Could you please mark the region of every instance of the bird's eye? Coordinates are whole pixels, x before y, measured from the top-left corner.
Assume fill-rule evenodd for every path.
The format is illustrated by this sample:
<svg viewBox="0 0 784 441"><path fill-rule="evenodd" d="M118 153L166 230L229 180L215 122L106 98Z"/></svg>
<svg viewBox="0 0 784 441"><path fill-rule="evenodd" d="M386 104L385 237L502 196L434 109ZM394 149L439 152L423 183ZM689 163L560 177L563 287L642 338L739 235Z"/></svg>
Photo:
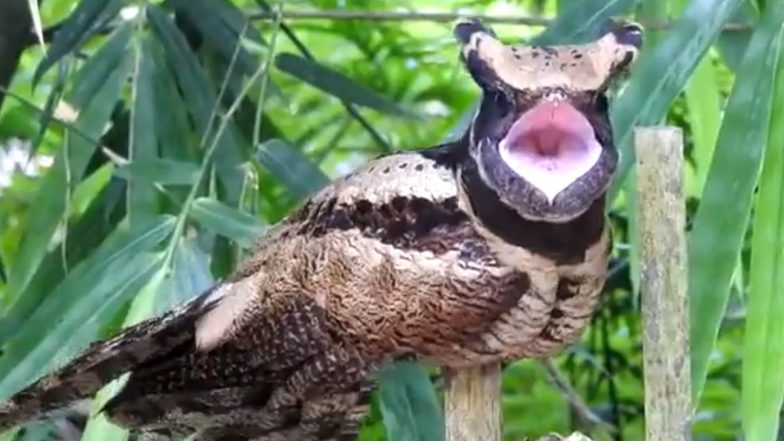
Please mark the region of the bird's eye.
<svg viewBox="0 0 784 441"><path fill-rule="evenodd" d="M608 111L609 106L607 96L603 93L597 93L594 98L594 102L595 108L597 112L604 113Z"/></svg>
<svg viewBox="0 0 784 441"><path fill-rule="evenodd" d="M496 107L497 111L502 114L506 114L512 111L512 102L510 98L503 93L499 92L494 94L494 100Z"/></svg>
<svg viewBox="0 0 784 441"><path fill-rule="evenodd" d="M643 30L641 26L635 23L628 23L623 25L617 35L619 43L629 45L640 48L642 44L642 40Z"/></svg>

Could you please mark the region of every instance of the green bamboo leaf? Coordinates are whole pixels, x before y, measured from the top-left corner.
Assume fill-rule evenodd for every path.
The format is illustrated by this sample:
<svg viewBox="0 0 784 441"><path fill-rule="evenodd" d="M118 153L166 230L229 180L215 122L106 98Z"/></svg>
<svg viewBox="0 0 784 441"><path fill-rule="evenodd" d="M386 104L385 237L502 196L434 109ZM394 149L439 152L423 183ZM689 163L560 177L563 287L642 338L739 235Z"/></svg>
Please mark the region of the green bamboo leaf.
<svg viewBox="0 0 784 441"><path fill-rule="evenodd" d="M92 400L90 417L87 422L80 441L125 441L128 436L129 430L111 423L101 411L110 398L120 391L126 379L120 378L105 385ZM164 281L168 272L163 264L154 272L145 286L140 290L133 300L123 323L124 328L138 323L152 316L156 310L158 292Z"/></svg>
<svg viewBox="0 0 784 441"><path fill-rule="evenodd" d="M767 143L754 213L750 275L750 291L747 310L743 349L742 396L744 439L748 441L773 441L777 439L780 422L780 410L784 401L784 311L784 226L784 143L784 84L784 33L780 29L777 47L779 55L776 79L773 88ZM781 5L768 5L769 9L784 9ZM780 13L780 26L784 26L784 13Z"/></svg>
<svg viewBox="0 0 784 441"><path fill-rule="evenodd" d="M113 69L99 81L100 86L88 96L72 95L75 99L71 102L79 102L80 113L75 125L81 132L92 139L86 139L78 133L69 133L65 147L58 152L53 166L42 180L28 218L29 222L20 242L10 271L6 294L13 298L23 291L46 254L50 240L65 213L66 199L70 197L69 192L80 180L95 149L94 139L99 138L111 116L111 111L120 97L131 67L130 58L124 57L121 62L115 63ZM94 58L115 58L115 53L108 51L99 51L91 61L85 64L77 81L94 81L94 75L84 70L97 69L109 63ZM74 90L84 90L87 88L76 83ZM121 30L112 38L123 39Z"/></svg>
<svg viewBox="0 0 784 441"><path fill-rule="evenodd" d="M150 52L150 46L155 42L149 38L138 38L135 45L134 68L132 79L132 94L131 115L128 146L130 163L136 167L131 170L126 169L131 177L128 187L128 213L131 221L144 220L158 212L158 192L148 183L161 181L149 180L143 173L153 169L160 171L172 172L167 163L161 167L157 145L155 120L157 116L155 104L155 96L154 83L156 66ZM147 167L138 165L146 163ZM192 183L192 179L187 183Z"/></svg>
<svg viewBox="0 0 784 441"><path fill-rule="evenodd" d="M166 278L159 291L155 314L160 314L168 310L175 305L180 304L203 292L215 283L210 267L210 256L199 246L199 237L183 238L175 253L170 276Z"/></svg>
<svg viewBox="0 0 784 441"><path fill-rule="evenodd" d="M294 199L301 199L320 189L329 182L329 178L300 151L284 141L279 139L273 139L260 145L257 152L257 158L277 180L283 184Z"/></svg>
<svg viewBox="0 0 784 441"><path fill-rule="evenodd" d="M716 46L724 61L731 70L736 71L740 65L753 32L759 21L759 13L751 0L745 0L742 4L730 19L731 22L750 25L748 30L737 30L730 32L724 32L719 35Z"/></svg>
<svg viewBox="0 0 784 441"><path fill-rule="evenodd" d="M90 103L94 96L102 89L104 81L121 65L130 64L131 60L126 50L133 34L133 27L127 23L119 27L101 48L91 57L87 61L81 69L76 73L71 90L67 94L66 101L79 112Z"/></svg>
<svg viewBox="0 0 784 441"><path fill-rule="evenodd" d="M693 172L685 174L685 184L687 195L699 197L702 193L707 173L713 154L721 121L722 100L716 70L710 56L705 56L699 63L687 83L685 90L685 96L688 110L687 117L689 121L691 138L693 145L692 157L696 168ZM690 0L678 0L673 3L676 11L680 13L688 6ZM719 41L728 33L724 32L718 36ZM664 21L667 17L660 17L655 21ZM730 19L735 22L736 12Z"/></svg>
<svg viewBox="0 0 784 441"><path fill-rule="evenodd" d="M120 391L125 383L125 378L121 378L110 382L98 392L90 404L90 416L84 428L80 441L126 441L130 432L126 429L111 423L106 417L104 413L100 412L107 402Z"/></svg>
<svg viewBox="0 0 784 441"><path fill-rule="evenodd" d="M622 94L614 103L611 110L611 118L617 146L622 150L621 159L615 179L610 191L611 199L618 193L634 160L634 152L630 145L634 126L657 124L664 118L674 98L681 92L699 62L710 47L727 20L737 8L742 0L693 0L657 47L646 46L643 50L634 70L632 77Z"/></svg>
<svg viewBox="0 0 784 441"><path fill-rule="evenodd" d="M261 42L260 36L253 26L248 23L243 13L232 4L224 0L169 0L171 6L183 13L194 27L198 29L207 42L218 50L227 62L232 59L237 49L238 39L243 38L249 38L257 42ZM259 62L241 45L236 61L238 70L246 75L250 76L257 68Z"/></svg>
<svg viewBox="0 0 784 441"><path fill-rule="evenodd" d="M427 372L422 366L416 363L396 362L385 367L379 375L379 393L382 416L388 435L388 439L398 441L440 441L445 439L444 426L444 421L440 405Z"/></svg>
<svg viewBox="0 0 784 441"><path fill-rule="evenodd" d="M137 160L123 165L115 169L114 175L131 181L136 180L142 185L148 186L153 183L158 183L164 185L190 185L194 184L198 175L199 169L199 165L189 162L180 161L164 158L154 158L156 159Z"/></svg>
<svg viewBox="0 0 784 441"><path fill-rule="evenodd" d="M86 348L89 343L99 337L98 331L118 310L123 304L135 296L163 263L163 252L143 252L134 254L125 254L101 267L102 273L91 272L83 279L67 278L53 294L71 297L81 296L66 309L49 313L40 324L35 316L18 335L19 340L12 343L0 361L2 376L0 380L0 396L3 400L54 367L59 365ZM33 322L38 329L32 328Z"/></svg>
<svg viewBox="0 0 784 441"><path fill-rule="evenodd" d="M210 275L207 255L201 251L193 239L185 239L177 249L171 272L163 265L153 274L150 280L134 299L122 327L128 327L154 316L162 313L202 292L215 282ZM115 395L125 383L125 379L121 378L108 384L97 393L91 405L92 412L80 441L122 441L127 439L128 430L110 423L103 413L99 413L108 399Z"/></svg>
<svg viewBox="0 0 784 441"><path fill-rule="evenodd" d="M97 331L119 306L138 292L161 265L161 253L152 251L170 235L174 227L174 218L167 216L155 219L151 222L129 227L127 222L116 231L88 258L75 267L28 320L24 322L7 346L0 360L0 401L34 379L54 365L69 358L97 336Z"/></svg>
<svg viewBox="0 0 784 441"><path fill-rule="evenodd" d="M106 21L116 16L125 4L125 0L81 0L74 10L62 24L55 34L54 39L49 47L46 55L38 66L34 74L33 85L37 84L45 72L65 56L74 52L93 35L102 28Z"/></svg>
<svg viewBox="0 0 784 441"><path fill-rule="evenodd" d="M685 94L688 110L688 117L691 128L691 133L693 145L693 157L696 169L694 174L686 174L686 187L691 195L698 196L702 194L718 136L721 120L721 114L722 100L715 68L711 59L706 57L700 63L695 70L685 90Z"/></svg>
<svg viewBox="0 0 784 441"><path fill-rule="evenodd" d="M623 14L640 0L582 0L567 3L558 14L554 21L539 35L532 42L541 45L573 43L585 42L596 38L599 31L609 18Z"/></svg>
<svg viewBox="0 0 784 441"><path fill-rule="evenodd" d="M696 402L704 384L709 360L727 303L731 279L747 228L752 197L759 173L770 117L774 75L780 53L778 49L784 20L783 8L779 7L766 14L751 40L724 113L722 125L700 205L695 215L689 239L689 266L690 270L689 289L691 317L692 384Z"/></svg>
<svg viewBox="0 0 784 441"><path fill-rule="evenodd" d="M164 50L168 63L180 88L188 110L193 115L199 135L210 132L208 126L215 106L219 106L214 90L197 58L190 49L183 35L161 9L154 5L147 5L147 13L150 23ZM238 204L244 179L240 165L245 161L245 153L239 144L232 125L223 132L218 143L221 147L220 153L214 159L219 178L225 187L225 199L233 205Z"/></svg>
<svg viewBox="0 0 784 441"><path fill-rule="evenodd" d="M4 296L3 300L10 305L4 312L0 324L0 346L4 345L21 326L64 277L67 269L73 267L81 260L87 256L114 230L116 225L109 219L109 215L117 206L112 196L112 185L108 184L91 202L79 218L69 224L66 235L70 241L66 244L68 253L63 253L60 247L50 250L45 257L27 287L18 297L12 298Z"/></svg>
<svg viewBox="0 0 784 441"><path fill-rule="evenodd" d="M150 5L147 9L148 19L158 39L162 46L178 84L183 90L182 95L185 99L189 110L197 118L199 127L203 130L210 115L212 107L215 103L215 98L208 86L208 82L203 70L195 56L190 50L184 37L163 11L154 5Z"/></svg>
<svg viewBox="0 0 784 441"><path fill-rule="evenodd" d="M161 44L151 44L147 48L155 66L153 73L153 82L155 106L158 110L155 129L160 148L160 155L169 158L182 160L186 159L195 162L199 160L199 137L191 128L188 112L183 110L187 108L182 96L178 92L178 85L171 70L167 68L167 56Z"/></svg>
<svg viewBox="0 0 784 441"><path fill-rule="evenodd" d="M253 215L228 206L217 200L205 197L195 199L190 212L190 216L203 227L232 240L244 247L251 247L265 229L263 223Z"/></svg>
<svg viewBox="0 0 784 441"><path fill-rule="evenodd" d="M52 120L56 104L59 102L64 92L68 75L69 64L65 62L61 62L58 66L57 75L51 90L48 95L43 111L40 116L38 132L30 147L30 156L34 157L44 139L44 137Z"/></svg>
<svg viewBox="0 0 784 441"><path fill-rule="evenodd" d="M387 98L345 76L342 74L315 61L307 59L291 53L281 53L276 55L275 60L276 68L305 82L324 92L350 103L370 108L393 115L409 117L413 116L410 112Z"/></svg>

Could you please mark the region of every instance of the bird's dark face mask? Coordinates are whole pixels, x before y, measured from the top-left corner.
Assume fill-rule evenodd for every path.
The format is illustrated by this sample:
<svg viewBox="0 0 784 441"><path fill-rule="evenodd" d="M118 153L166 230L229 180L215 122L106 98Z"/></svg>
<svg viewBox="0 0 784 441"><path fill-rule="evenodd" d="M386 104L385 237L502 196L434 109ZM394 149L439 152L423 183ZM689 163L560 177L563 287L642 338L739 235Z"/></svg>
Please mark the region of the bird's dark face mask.
<svg viewBox="0 0 784 441"><path fill-rule="evenodd" d="M527 219L554 222L565 222L585 212L608 188L618 161L618 154L614 146L608 113L607 92L614 80L634 62L641 46L642 30L637 24L612 24L601 38L588 44L563 46L508 46L500 42L490 30L473 20L458 22L454 32L462 45L462 60L476 83L482 88L483 97L468 134L469 153L475 169L483 183L495 192L503 203Z"/></svg>

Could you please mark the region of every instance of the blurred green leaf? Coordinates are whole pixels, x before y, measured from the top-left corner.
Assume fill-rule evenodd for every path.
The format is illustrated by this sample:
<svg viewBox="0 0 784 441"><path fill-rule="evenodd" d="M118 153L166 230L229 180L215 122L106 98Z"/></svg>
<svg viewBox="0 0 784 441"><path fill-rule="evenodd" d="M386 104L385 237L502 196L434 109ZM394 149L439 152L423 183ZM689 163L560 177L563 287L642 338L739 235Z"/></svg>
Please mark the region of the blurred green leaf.
<svg viewBox="0 0 784 441"><path fill-rule="evenodd" d="M750 291L744 339L742 398L744 435L746 441L773 441L777 439L780 422L780 411L784 402L784 311L784 227L784 140L784 83L784 21L784 5L770 5L769 9L780 9L778 40L770 50L779 52L776 80L773 87L769 128L762 172L760 178L753 223L752 250L750 270ZM764 13L774 15L773 10Z"/></svg>
<svg viewBox="0 0 784 441"><path fill-rule="evenodd" d="M97 393L90 404L90 416L86 423L81 437L79 441L124 441L128 439L129 431L121 427L111 423L103 412L100 412L110 398L120 391L125 382L122 378L110 382Z"/></svg>
<svg viewBox="0 0 784 441"><path fill-rule="evenodd" d="M113 69L102 78L97 89L88 96L79 96L80 112L76 124L79 130L79 134L70 134L66 141L66 146L57 153L54 165L42 180L29 216L30 221L20 242L17 252L11 265L7 290L8 295L14 298L26 287L44 256L51 239L65 213L67 200L70 196L70 191L79 181L96 147L93 141L101 136L110 117L112 109L120 97L131 66L130 58L120 56L123 62L113 63ZM102 70L103 66L110 64L106 59L113 60L117 58L116 54L108 50L101 50L82 69L73 90L87 90L86 86L79 86L84 81L99 81L93 77L92 70ZM112 40L103 49L110 45L112 41L125 39L124 33L120 31L114 35ZM92 139L85 139L81 134L84 134Z"/></svg>
<svg viewBox="0 0 784 441"><path fill-rule="evenodd" d="M734 23L745 24L749 25L749 30L739 30L722 32L719 36L716 42L716 46L727 65L731 70L736 71L740 65L754 30L759 22L759 14L756 8L752 3L752 0L744 0L736 12L731 16L730 20Z"/></svg>
<svg viewBox="0 0 784 441"><path fill-rule="evenodd" d="M52 292L30 318L24 322L14 335L0 359L0 401L65 359L69 358L97 336L98 329L121 304L134 296L161 265L161 253L152 252L173 232L174 219L167 216L157 218L152 222L132 227L125 226L118 229L89 257L81 261Z"/></svg>
<svg viewBox="0 0 784 441"><path fill-rule="evenodd" d="M162 164L158 154L155 122L157 114L154 85L156 66L149 47L157 42L149 38L136 38L134 46L134 66L132 78L132 104L128 145L131 164L123 170L129 172L130 181L128 187L128 214L131 222L142 221L158 213L158 192L148 183L161 181L156 179L150 179L149 171L154 169L160 172L165 172L167 176L175 176L170 163Z"/></svg>
<svg viewBox="0 0 784 441"><path fill-rule="evenodd" d="M387 98L345 76L340 73L317 62L291 53L280 53L275 56L275 67L315 87L320 90L347 102L366 107L397 116L413 116L411 113Z"/></svg>
<svg viewBox="0 0 784 441"><path fill-rule="evenodd" d="M610 194L610 201L618 193L634 160L634 152L630 145L634 126L656 124L663 120L673 100L682 90L699 62L707 51L727 20L739 5L741 0L693 0L657 47L644 46L642 53L634 68L632 77L622 94L612 106L611 115L616 144L622 151L620 162Z"/></svg>
<svg viewBox="0 0 784 441"><path fill-rule="evenodd" d="M125 4L125 0L80 0L76 7L66 20L60 25L48 50L46 55L34 73L33 84L37 84L47 70L65 56L73 53L105 24L106 20L113 18Z"/></svg>
<svg viewBox="0 0 784 441"><path fill-rule="evenodd" d="M264 230L264 226L256 217L228 206L214 199L202 197L195 200L190 211L191 217L203 227L232 240L244 247L250 247Z"/></svg>
<svg viewBox="0 0 784 441"><path fill-rule="evenodd" d="M260 163L280 182L288 189L291 196L297 199L303 198L317 191L329 183L329 178L300 151L281 139L273 139L260 145L257 152L257 157Z"/></svg>
<svg viewBox="0 0 784 441"><path fill-rule="evenodd" d="M114 174L125 179L136 180L142 185L148 188L153 183L158 183L164 185L190 185L195 184L199 169L198 165L190 162L179 161L165 158L156 158L154 159L138 160L123 165L116 168Z"/></svg>
<svg viewBox="0 0 784 441"><path fill-rule="evenodd" d="M722 125L700 205L695 215L689 239L689 265L690 271L689 290L691 317L692 385L696 403L704 384L709 360L727 304L731 278L747 228L753 194L759 174L770 117L774 77L780 53L779 48L784 13L778 11L766 14L751 40L726 108Z"/></svg>
<svg viewBox="0 0 784 441"><path fill-rule="evenodd" d="M396 362L386 366L379 375L379 396L384 423L390 440L401 441L437 441L444 440L444 421L440 405L427 372L420 364L405 362Z"/></svg>
<svg viewBox="0 0 784 441"><path fill-rule="evenodd" d="M49 94L43 111L40 115L39 129L37 135L31 144L30 151L30 155L34 156L38 150L45 136L53 117L56 105L62 97L65 89L69 68L69 63L62 62L58 64L57 76L53 86Z"/></svg>

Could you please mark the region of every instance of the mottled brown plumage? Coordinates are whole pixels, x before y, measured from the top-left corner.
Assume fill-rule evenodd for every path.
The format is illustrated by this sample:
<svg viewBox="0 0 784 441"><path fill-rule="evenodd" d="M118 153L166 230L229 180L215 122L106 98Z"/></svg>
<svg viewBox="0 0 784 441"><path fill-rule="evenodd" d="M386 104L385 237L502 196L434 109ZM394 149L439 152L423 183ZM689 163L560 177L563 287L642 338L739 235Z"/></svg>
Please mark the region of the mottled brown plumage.
<svg viewBox="0 0 784 441"><path fill-rule="evenodd" d="M617 161L603 91L613 76L633 58L639 44L626 42L639 28L616 26L595 44L531 49L506 49L476 22L468 21L456 27L468 69L483 89L483 102L467 135L459 141L424 150L382 156L319 192L261 238L255 251L231 276L187 304L127 330L110 341L97 343L77 359L22 391L0 407L0 428L9 427L95 393L105 383L130 371L125 387L103 408L109 418L151 440L195 434L202 441L257 440L350 440L356 435L373 389L373 374L383 363L403 358L456 367L555 354L579 338L596 304L605 279L610 243L604 212L604 194ZM531 139L511 136L510 127L525 114L545 119L545 130L558 131L561 105L581 111L580 124L591 124L591 144L579 148L599 146L589 168L553 198L498 157L502 144L528 155ZM550 64L530 63L536 50L558 57L581 55L581 68L551 69ZM534 158L550 161L553 177L572 160L558 149L573 149L582 138L570 138L570 144ZM540 103L553 114L541 116Z"/></svg>

